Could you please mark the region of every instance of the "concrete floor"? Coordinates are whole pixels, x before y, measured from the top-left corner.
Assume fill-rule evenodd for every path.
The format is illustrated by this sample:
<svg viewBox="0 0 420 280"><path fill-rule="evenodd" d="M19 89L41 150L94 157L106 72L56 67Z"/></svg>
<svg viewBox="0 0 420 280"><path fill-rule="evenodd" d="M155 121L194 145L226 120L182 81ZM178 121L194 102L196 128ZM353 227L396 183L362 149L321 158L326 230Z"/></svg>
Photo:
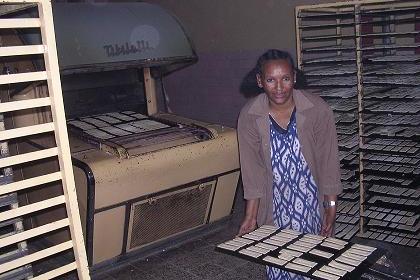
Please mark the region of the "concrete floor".
<svg viewBox="0 0 420 280"><path fill-rule="evenodd" d="M134 259L121 267L108 270L102 273L95 273L92 278L97 280L101 279L148 279L152 280L165 279L172 279L195 280L203 279L226 280L264 279L265 275L265 271L263 266L224 254L215 251L215 245L233 237L236 232L236 224L230 223L223 231L211 234L188 243L178 248L163 252L148 258L141 260Z"/></svg>

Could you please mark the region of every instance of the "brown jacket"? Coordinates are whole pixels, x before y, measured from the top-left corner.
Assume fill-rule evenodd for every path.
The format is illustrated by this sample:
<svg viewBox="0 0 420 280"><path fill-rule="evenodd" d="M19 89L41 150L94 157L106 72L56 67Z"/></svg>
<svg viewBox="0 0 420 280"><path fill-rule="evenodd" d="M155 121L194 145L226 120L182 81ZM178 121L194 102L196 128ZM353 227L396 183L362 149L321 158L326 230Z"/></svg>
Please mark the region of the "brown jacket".
<svg viewBox="0 0 420 280"><path fill-rule="evenodd" d="M238 121L238 136L243 187L244 187L244 198L248 200L259 198L260 200L257 218L258 225L267 224L273 224L273 179L270 150L269 114L268 99L266 94L261 94L248 102L241 110ZM318 197L322 207L323 195L338 195L342 190L336 130L333 113L330 107L318 96L299 90L294 90L293 94L296 110L297 131L303 154L308 164L318 188ZM321 217L323 217L323 207L320 208Z"/></svg>

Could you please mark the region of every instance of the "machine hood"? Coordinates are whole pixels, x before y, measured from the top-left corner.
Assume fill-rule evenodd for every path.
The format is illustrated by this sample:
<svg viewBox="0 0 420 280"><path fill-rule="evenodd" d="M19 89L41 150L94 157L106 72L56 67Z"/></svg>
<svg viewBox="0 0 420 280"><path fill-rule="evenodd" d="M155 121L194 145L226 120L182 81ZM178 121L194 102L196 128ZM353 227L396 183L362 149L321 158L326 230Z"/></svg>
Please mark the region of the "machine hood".
<svg viewBox="0 0 420 280"><path fill-rule="evenodd" d="M157 66L165 73L195 62L197 58L191 43L177 19L158 6L147 3L53 3L53 9L54 23L57 45L59 64L62 74L79 72L112 70L130 67L152 67Z"/></svg>

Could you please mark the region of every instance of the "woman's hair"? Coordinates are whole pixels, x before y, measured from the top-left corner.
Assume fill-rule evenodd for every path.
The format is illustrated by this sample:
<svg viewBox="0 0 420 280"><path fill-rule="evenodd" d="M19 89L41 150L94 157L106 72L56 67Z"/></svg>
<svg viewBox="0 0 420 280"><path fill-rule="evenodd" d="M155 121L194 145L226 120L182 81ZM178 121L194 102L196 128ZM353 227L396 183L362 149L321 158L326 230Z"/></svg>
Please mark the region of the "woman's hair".
<svg viewBox="0 0 420 280"><path fill-rule="evenodd" d="M295 70L295 65L292 57L288 52L275 49L270 49L260 56L257 62L256 69L258 74L261 74L265 62L272 60L277 60L281 59L285 60L289 63L293 70L294 72Z"/></svg>
<svg viewBox="0 0 420 280"><path fill-rule="evenodd" d="M296 68L292 56L287 52L275 49L270 49L260 56L255 67L249 72L247 74L243 79L240 86L240 92L246 97L250 97L255 96L261 93L261 89L257 86L256 73L261 75L262 67L267 61L281 59L288 61L296 75L296 81L294 85L294 89L302 89L306 87L306 80L302 71Z"/></svg>

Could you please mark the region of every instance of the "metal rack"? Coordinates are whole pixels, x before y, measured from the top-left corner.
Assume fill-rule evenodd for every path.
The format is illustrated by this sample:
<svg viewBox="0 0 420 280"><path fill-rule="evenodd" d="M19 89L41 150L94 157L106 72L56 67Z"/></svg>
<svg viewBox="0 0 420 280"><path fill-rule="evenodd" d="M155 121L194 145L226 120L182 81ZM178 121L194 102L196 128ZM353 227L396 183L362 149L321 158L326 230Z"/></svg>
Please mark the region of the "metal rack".
<svg viewBox="0 0 420 280"><path fill-rule="evenodd" d="M338 206L336 236L343 239L349 239L357 233L359 220L359 198L358 165L359 161L358 146L358 125L357 74L354 34L354 16L351 10L329 8L325 9L319 9L313 6L296 7L296 23L298 54L298 66L305 74L309 86L329 103L334 112L336 121L339 144L339 154L341 166L344 192L339 198L340 202Z"/></svg>
<svg viewBox="0 0 420 280"><path fill-rule="evenodd" d="M340 156L344 186L344 192L339 198L341 202L338 211L337 236L343 238L350 238L359 231L359 236L372 239L378 239L406 246L419 247L420 219L419 206L420 184L420 90L420 5L419 1L367 0L303 6L296 7L296 23L298 66L305 73L309 86L329 103L335 112L340 152Z"/></svg>

